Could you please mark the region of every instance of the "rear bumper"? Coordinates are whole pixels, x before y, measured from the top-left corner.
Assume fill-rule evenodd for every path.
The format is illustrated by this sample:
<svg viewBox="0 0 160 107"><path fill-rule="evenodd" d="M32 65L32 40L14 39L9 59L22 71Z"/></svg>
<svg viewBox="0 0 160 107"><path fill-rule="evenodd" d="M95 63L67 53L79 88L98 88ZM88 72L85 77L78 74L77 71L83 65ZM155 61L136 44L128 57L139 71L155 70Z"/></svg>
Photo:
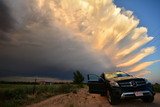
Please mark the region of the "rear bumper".
<svg viewBox="0 0 160 107"><path fill-rule="evenodd" d="M136 97L135 92L125 92L121 94L121 99L130 98L137 98L149 96L153 96L153 94L149 91L137 91L143 94L141 95L137 96Z"/></svg>

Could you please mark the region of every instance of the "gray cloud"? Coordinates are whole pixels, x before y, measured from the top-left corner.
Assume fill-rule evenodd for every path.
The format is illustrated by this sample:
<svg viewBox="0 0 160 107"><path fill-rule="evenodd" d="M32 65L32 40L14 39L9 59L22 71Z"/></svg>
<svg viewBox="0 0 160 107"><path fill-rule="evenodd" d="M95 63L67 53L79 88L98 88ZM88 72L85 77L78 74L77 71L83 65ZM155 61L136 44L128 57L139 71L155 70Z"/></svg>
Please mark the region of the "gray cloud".
<svg viewBox="0 0 160 107"><path fill-rule="evenodd" d="M37 28L33 29L28 29L27 32L23 31L20 32L15 34L20 36L18 38L17 36L17 41L15 46L8 46L1 48L2 53L0 53L1 74L0 75L2 76L6 76L7 74L14 75L26 75L33 76L37 75L42 76L55 76L61 78L71 78L72 76L72 72L76 70L80 70L84 72L83 73L100 71L104 71L106 67L105 68L104 62L107 61L102 58L104 58L103 54L98 53L100 54L97 57L97 53L92 52L91 48L84 43L80 41L73 38L72 39L72 35L68 32L52 26L52 27L46 29L46 26L38 26ZM33 43L37 45L32 45Z"/></svg>
<svg viewBox="0 0 160 107"><path fill-rule="evenodd" d="M10 37L9 33L13 28L13 19L10 13L10 10L9 9L3 0L1 0L0 3L0 43L3 39L5 41L10 39Z"/></svg>
<svg viewBox="0 0 160 107"><path fill-rule="evenodd" d="M51 11L46 6L44 10L40 10L35 7L33 0L31 2L27 1L23 2L20 0L6 0L5 2L9 7L9 9L5 10L3 17L9 17L5 19L7 21L6 28L1 28L5 33L9 32L13 28L12 24L15 23L15 27L8 35L9 37L12 36L12 41L9 41L0 47L1 52L0 55L0 77L7 76L47 76L60 78L67 79L72 79L72 71L79 70L86 74L90 72L92 73L97 72L102 72L110 68L111 68L112 62L103 54L99 52L99 53L94 51L91 46L82 40L80 40L73 34L69 30L62 26L57 25L53 18L49 12ZM3 3L3 6L7 6L4 3Z"/></svg>

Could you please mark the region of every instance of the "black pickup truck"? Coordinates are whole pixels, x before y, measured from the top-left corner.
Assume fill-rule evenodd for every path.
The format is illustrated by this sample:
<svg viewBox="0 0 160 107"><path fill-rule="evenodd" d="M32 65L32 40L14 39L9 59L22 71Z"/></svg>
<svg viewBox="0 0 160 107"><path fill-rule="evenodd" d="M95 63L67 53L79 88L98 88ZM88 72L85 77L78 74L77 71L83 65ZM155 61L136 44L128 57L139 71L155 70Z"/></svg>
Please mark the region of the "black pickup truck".
<svg viewBox="0 0 160 107"><path fill-rule="evenodd" d="M131 98L136 99L142 99L142 101L147 103L151 103L154 101L154 97L155 93L153 88L150 82L147 80L143 78L138 78L128 74L124 72L118 71L119 72L106 73L102 73L101 76L99 76L92 74L88 74L88 80L89 92L91 93L95 93L107 96L107 98L110 104L114 105L119 103L121 99L127 99Z"/></svg>

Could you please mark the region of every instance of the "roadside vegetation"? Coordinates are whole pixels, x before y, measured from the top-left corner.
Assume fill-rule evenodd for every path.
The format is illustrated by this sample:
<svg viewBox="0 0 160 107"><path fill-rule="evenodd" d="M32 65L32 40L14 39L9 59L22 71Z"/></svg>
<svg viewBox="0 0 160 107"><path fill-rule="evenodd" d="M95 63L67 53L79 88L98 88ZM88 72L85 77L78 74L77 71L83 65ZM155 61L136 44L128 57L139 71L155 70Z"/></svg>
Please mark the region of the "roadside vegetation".
<svg viewBox="0 0 160 107"><path fill-rule="evenodd" d="M160 84L156 83L153 85L155 92L159 92L160 94Z"/></svg>
<svg viewBox="0 0 160 107"><path fill-rule="evenodd" d="M31 85L23 84L6 84L2 83L4 84L0 84L0 107L15 107L25 105L27 105L41 101L55 95L61 94L68 93L72 92L75 93L81 88L81 86L74 84L68 84L70 83L65 84L61 84L43 85L37 85L29 84Z"/></svg>
<svg viewBox="0 0 160 107"><path fill-rule="evenodd" d="M41 84L36 82L36 80L35 78L35 82L0 82L0 107L17 107L27 105L34 103L39 102L53 96L61 94L70 93L70 92L77 93L77 91L85 86L83 83L84 79L83 75L78 71L77 71L73 73L73 82L63 83L65 82L57 83L43 83Z"/></svg>

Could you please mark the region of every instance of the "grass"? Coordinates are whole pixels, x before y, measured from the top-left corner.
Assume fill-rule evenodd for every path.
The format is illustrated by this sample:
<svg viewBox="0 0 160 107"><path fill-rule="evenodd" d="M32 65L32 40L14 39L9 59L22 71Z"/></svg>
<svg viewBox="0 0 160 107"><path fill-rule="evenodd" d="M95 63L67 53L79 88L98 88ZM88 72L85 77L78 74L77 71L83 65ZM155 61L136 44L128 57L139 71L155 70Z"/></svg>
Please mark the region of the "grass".
<svg viewBox="0 0 160 107"><path fill-rule="evenodd" d="M44 85L36 85L12 84L0 84L0 107L14 107L26 105L41 101L45 99L55 95L67 93L72 92L76 93L79 88L82 88L82 86L71 84L62 84Z"/></svg>

